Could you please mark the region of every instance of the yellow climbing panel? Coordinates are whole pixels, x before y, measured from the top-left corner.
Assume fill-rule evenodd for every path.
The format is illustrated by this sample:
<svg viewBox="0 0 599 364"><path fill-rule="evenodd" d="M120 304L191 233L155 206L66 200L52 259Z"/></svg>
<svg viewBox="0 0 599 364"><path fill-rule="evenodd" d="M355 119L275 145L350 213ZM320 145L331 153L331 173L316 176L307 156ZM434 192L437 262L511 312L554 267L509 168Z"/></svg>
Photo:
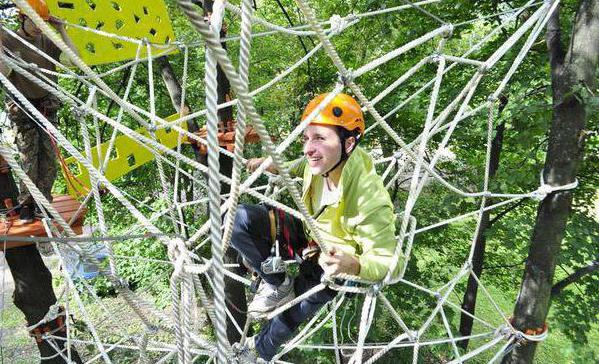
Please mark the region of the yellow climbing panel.
<svg viewBox="0 0 599 364"><path fill-rule="evenodd" d="M138 39L147 39L149 43L162 45L171 43L175 38L166 6L163 0L46 0L52 15L65 20L69 23L95 29L120 36ZM78 49L83 60L89 65L95 65L116 62L135 58L138 44L118 38L105 36L71 26L67 27L67 31ZM166 49L162 47L152 47L152 55L163 53ZM140 53L144 58L148 52L144 46Z"/></svg>
<svg viewBox="0 0 599 364"><path fill-rule="evenodd" d="M121 135L116 138L113 150L110 158L105 169L105 177L110 181L116 180L146 163L154 160L154 155L147 149L127 136ZM64 169L63 170L70 196L78 197L83 193L87 192L91 186L89 173L87 169L72 156L64 160L66 165L72 175L66 175ZM176 147L178 143L178 133L169 129L161 129L156 131L156 139L163 145L171 149ZM95 167L99 166L97 148L95 145L92 149L92 160ZM109 142L100 144L103 162L109 145ZM135 130L144 136L151 137L145 128ZM168 121L176 121L179 117L178 113L165 118ZM184 121L180 126L186 130L187 126ZM184 136L183 141L188 140Z"/></svg>

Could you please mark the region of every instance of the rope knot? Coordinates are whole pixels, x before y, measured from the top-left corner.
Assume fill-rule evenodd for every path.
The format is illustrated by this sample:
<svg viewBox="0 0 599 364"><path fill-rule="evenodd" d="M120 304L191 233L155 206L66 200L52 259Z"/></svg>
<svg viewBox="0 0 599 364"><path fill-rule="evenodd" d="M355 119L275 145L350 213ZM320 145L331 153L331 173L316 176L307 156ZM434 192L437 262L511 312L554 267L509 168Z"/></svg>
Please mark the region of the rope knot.
<svg viewBox="0 0 599 364"><path fill-rule="evenodd" d="M484 75L484 74L488 73L491 68L491 66L485 62L483 64L479 66L478 71L480 73Z"/></svg>
<svg viewBox="0 0 599 364"><path fill-rule="evenodd" d="M383 287L382 284L378 283L371 285L370 290L373 296L378 294L382 288Z"/></svg>
<svg viewBox="0 0 599 364"><path fill-rule="evenodd" d="M116 289L128 289L129 287L129 283L123 278L119 277L115 277L115 281L114 284Z"/></svg>
<svg viewBox="0 0 599 364"><path fill-rule="evenodd" d="M487 97L487 101L491 103L495 103L498 99L494 94L491 94Z"/></svg>
<svg viewBox="0 0 599 364"><path fill-rule="evenodd" d="M440 62L443 57L444 56L440 53L436 51L429 57L429 62Z"/></svg>
<svg viewBox="0 0 599 364"><path fill-rule="evenodd" d="M268 177L268 184L273 186L276 185L278 186L280 184L281 180L280 176L276 175L275 175Z"/></svg>
<svg viewBox="0 0 599 364"><path fill-rule="evenodd" d="M445 26L446 28L443 33L442 36L445 38L450 38L453 34L454 29L454 25L449 23L448 22Z"/></svg>
<svg viewBox="0 0 599 364"><path fill-rule="evenodd" d="M355 77L352 69L348 69L345 75L340 73L338 75L338 83L342 84L346 87L350 87L349 86L353 81Z"/></svg>
<svg viewBox="0 0 599 364"><path fill-rule="evenodd" d="M47 322L51 321L57 318L61 310L61 306L57 303L55 303L55 304L49 307L48 311L44 317L44 319L43 320Z"/></svg>
<svg viewBox="0 0 599 364"><path fill-rule="evenodd" d="M538 201L542 201L550 194L557 191L564 191L573 189L578 186L578 180L576 179L572 182L568 184L559 186L552 186L545 183L544 177L544 173L545 172L541 171L540 176L540 185L537 190L531 193L531 197Z"/></svg>
<svg viewBox="0 0 599 364"><path fill-rule="evenodd" d="M180 277L184 270L184 265L187 260L187 253L186 255L187 250L184 245L183 241L180 239L173 239L168 245L168 255L170 259L174 262L174 270L172 274L173 277Z"/></svg>
<svg viewBox="0 0 599 364"><path fill-rule="evenodd" d="M75 119L80 119L86 116L88 113L85 109L75 106L74 105L71 109L72 114L75 116Z"/></svg>
<svg viewBox="0 0 599 364"><path fill-rule="evenodd" d="M339 15L338 14L334 14L330 19L330 27L329 31L330 35L337 35L344 31L345 29L348 25L349 24L347 20Z"/></svg>

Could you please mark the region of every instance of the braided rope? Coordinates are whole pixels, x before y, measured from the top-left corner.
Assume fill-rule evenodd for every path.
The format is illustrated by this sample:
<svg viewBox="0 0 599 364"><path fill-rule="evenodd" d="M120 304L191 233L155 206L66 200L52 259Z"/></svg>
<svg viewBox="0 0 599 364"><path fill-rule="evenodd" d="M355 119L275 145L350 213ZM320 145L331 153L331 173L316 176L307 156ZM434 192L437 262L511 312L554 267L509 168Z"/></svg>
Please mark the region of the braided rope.
<svg viewBox="0 0 599 364"><path fill-rule="evenodd" d="M440 155L442 148L439 146L431 162L425 163L422 158L423 146L427 145L430 138L437 133L446 130L442 145L446 144L459 121L463 120L468 117L483 109L488 108L489 112L487 138L491 137L493 98L480 105L474 110L466 112L466 108L478 83L487 69L493 66L529 29L534 28L510 69L498 88L494 95L500 93L505 87L530 47L541 31L544 25L555 7L550 9L542 8L533 14L534 21L526 22L506 43L512 44L502 46L486 62L482 62L461 57L454 57L440 53L435 57L428 57L420 62L369 102L352 79L356 77L384 63L379 59L360 68L358 73L347 70L336 53L331 43L323 40L324 31L319 27L319 23L312 24L312 19L310 15L308 6L308 16L313 30L305 33L316 34L322 42L323 46L339 70L346 84L352 89L367 111L371 112L375 118L377 123L386 130L389 126L384 122L385 117L381 117L374 109L374 105L404 82L427 62L435 61L439 64L436 76L433 83L433 91L423 132L413 143L418 145L418 152L412 150L413 146L401 142L399 136L389 133L400 146L404 156L411 158L415 163L415 171L411 185L409 199L411 203L403 215L402 228L400 229L398 246L394 255L393 268L401 260L409 258L413 239L415 234L457 220L474 215L478 215L479 219L475 233L479 228L480 217L483 212L520 198L529 197L540 199L555 191L572 189L576 187L576 181L565 186L550 186L546 185L541 174L540 188L528 194L494 194L488 191L488 173L489 139L487 141L487 146L484 183L482 191L475 193L465 193L450 184L437 175L433 169ZM250 99L251 93L247 94L247 68L249 64L249 39L252 35L248 19L253 19L251 15L251 7L244 9L249 2L244 0L241 7L242 21L242 27L239 75L231 67L227 68L230 62L216 41L210 38L209 30L205 27L197 30L205 37L209 49L208 53L213 53L214 59L213 65L219 62L232 83L238 83L234 87L239 95L239 117L245 120L246 116L254 124L264 143L272 148L266 151L272 155L273 163L278 167L281 162L280 153L287 148L294 138L289 137L280 145L276 147L269 145L264 137L266 130L254 109ZM429 174L451 190L465 196L481 197L481 207L476 211L446 220L441 223L417 229L415 219L409 213L422 189ZM180 302L180 307L175 311L184 314L176 320L175 331L180 328L176 352L180 354L179 361L184 362L190 362L193 350L189 348L188 333L189 321L193 293L190 289L189 282L194 282L196 291L203 292L203 288L197 286L199 281L196 276L186 283L186 279L192 271L199 274L203 273L212 266L215 273L214 280L214 290L217 297L220 290L219 277L228 274L224 266L219 266L218 259L210 261L210 264L201 265L177 264L181 258L171 257L171 261L179 270L177 275L173 274L177 287L172 291L179 290L178 298L173 298L173 303ZM235 151L231 154L235 159L235 164L238 168L230 182L218 174L218 167L213 175L214 168L207 168L211 176L215 175L213 185L223 181L232 185L232 193L227 201L228 205L223 205L221 209L211 208L211 217L227 210L228 214L224 225L225 231L220 240L214 240L213 231L221 232L221 226L214 230L214 221L209 222L214 259L214 249L216 244L222 248L226 247L230 238L230 232L232 224L231 218L235 212L240 193L246 192L253 196L266 197L256 193L257 189L251 189L250 186L266 167L268 162L264 163L259 171L251 176L244 184L240 185L241 164L243 160L243 141L238 146L236 142ZM443 110L437 118L433 118L438 93L442 77L449 69L457 63L461 63L481 67L471 82L449 106ZM466 360L483 351L494 346L499 340L493 341L471 353L460 357L455 344L460 338L454 339L446 319L443 305L453 305L445 299L453 289L459 278L468 273L473 274L469 268L464 268L444 287L447 293L443 296L439 296L439 303L422 328L410 338L414 351L414 361L418 356L419 347L426 344L419 341L419 337L430 325L435 315L440 314L447 331L456 359L452 362L459 362ZM181 157L180 142L176 152L169 153L158 146L155 140L138 135L125 128L118 128L112 120L108 121L92 112L97 132L97 119L102 120L114 126L113 136L118 129L127 135L132 135L135 140L144 146L149 145L151 151L155 153L164 194L168 194L169 190L164 178L164 172L162 166L163 157L159 156L157 150L168 154L177 159L175 168L178 174L180 170L179 161L190 162ZM431 36L430 33L402 47L386 55L384 59L396 57L409 49L425 42L442 33L440 27L439 33ZM364 339L369 326L372 322L372 315L374 311L374 303L371 310L365 315L367 308L363 307L362 321L360 325L360 335ZM150 119L152 123L157 122L153 129L164 127L168 124L155 116L155 112L153 92L153 79L151 79L151 102ZM91 152L88 129L82 119L82 132L87 158L91 158ZM297 204L299 196L292 186L284 168L281 179L287 185L283 188L289 188ZM342 21L349 19L357 19L359 16L330 19L331 29L343 29ZM351 292L371 294L369 288L345 288L330 284L330 288ZM502 197L512 199L485 208L485 200L490 197ZM356 362L361 361L361 353L366 346L364 340L359 340L353 360ZM99 172L89 172L97 191L97 184L102 182L102 166ZM207 112L209 121L219 107L215 102L209 104L207 95ZM209 201L212 206L217 206L220 201L220 194L210 190ZM225 361L229 354L221 348L225 346L219 343L217 353L218 361ZM389 175L395 162L399 167L399 158L392 158L384 174L386 178ZM299 212L293 210L295 215L301 216L310 225L309 218L302 209L303 204L299 203ZM443 124L457 104L461 104L457 113L451 122ZM225 153L212 143L211 154L216 156L220 153ZM185 245L182 241L178 245L180 249L178 254L188 254ZM134 213L143 226L152 225L149 220L138 217ZM96 202L96 207L100 212L101 204L94 191L91 191ZM206 305L208 315L214 319L214 309ZM395 339L401 341L400 337L410 336L411 332L405 327L405 333ZM101 231L106 229L103 216L99 221ZM516 340L513 335L504 346L503 350ZM300 126L291 134L299 135L305 126ZM167 209L166 213L171 214L171 220L175 221L174 214L174 209ZM242 129L238 125L236 130L237 140L244 139L239 137ZM217 331L224 326L219 320L212 320L216 323ZM209 302L204 294L199 293L200 301ZM391 283L390 272L394 269L390 269L388 274L384 283ZM543 335L532 335L531 340L538 339L542 341ZM343 85L338 85L334 92L341 92ZM120 115L124 111L131 112L121 105ZM196 235L203 230L201 229L193 235L196 239L203 234ZM207 344L196 338L191 341L203 344ZM178 205L176 192L173 197L175 205ZM456 62L448 67L444 67L446 62ZM247 52L247 63L244 59L243 52ZM400 173L396 173L391 180L397 179ZM76 104L79 100L70 100L70 104ZM151 59L149 58L147 67L151 68ZM423 176L419 175L420 169L424 169ZM403 265L401 278L407 265ZM397 320L401 321L400 315L394 316ZM202 170L192 163L188 163L194 167ZM438 292L428 291L437 296ZM525 335L516 331L515 335ZM380 353L386 349L390 346L386 345ZM397 281L405 283L400 277ZM209 127L209 145L211 140ZM43 120L38 120L45 127ZM398 169L405 168L405 163ZM329 35L337 32L329 31ZM99 91L105 94L105 89ZM144 110L143 115L149 115ZM374 297L384 297L380 294ZM405 238L405 251L403 250ZM452 29L448 24L447 29ZM246 41L247 48L243 45ZM312 50L317 50L321 45ZM89 77L88 74L81 78ZM156 236L160 233L153 232ZM411 2L408 6L414 6ZM137 111L135 107L130 108ZM187 61L187 54L184 60ZM111 154L107 153L106 158ZM499 353L494 357L498 358ZM243 29L245 25L248 29ZM34 119L38 119L35 114ZM52 132L52 128L47 128ZM211 84L207 81L207 85Z"/></svg>

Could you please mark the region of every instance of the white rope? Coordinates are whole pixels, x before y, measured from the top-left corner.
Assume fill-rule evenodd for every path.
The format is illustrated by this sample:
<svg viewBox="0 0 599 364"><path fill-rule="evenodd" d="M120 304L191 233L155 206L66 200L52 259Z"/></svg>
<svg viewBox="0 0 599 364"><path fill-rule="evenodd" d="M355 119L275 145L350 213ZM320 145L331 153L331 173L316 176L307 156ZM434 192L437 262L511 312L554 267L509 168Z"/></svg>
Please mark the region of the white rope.
<svg viewBox="0 0 599 364"><path fill-rule="evenodd" d="M213 265L212 276L214 283L214 299L216 320L215 325L217 344L217 363L226 364L226 354L228 343L226 333L226 312L223 259L224 253L221 231L220 192L221 186L218 176L220 168L218 136L219 117L216 108L218 98L217 63L213 50L207 47L206 52L205 76L206 90L207 123L208 159L209 174L208 174L209 213L211 248ZM224 2L216 0L213 4L213 12L210 17L210 31L216 39L220 33L222 20L224 14Z"/></svg>
<svg viewBox="0 0 599 364"><path fill-rule="evenodd" d="M83 143L87 154L84 158L65 138L26 102L25 111L90 171L92 190L85 200L95 199L101 236L107 235L98 188L101 182L128 209L144 228L169 247L169 260L162 262L174 266L171 287L174 318L167 318L131 296L125 300L143 318L143 311L149 311L162 320L176 337L176 346L170 346L161 361L169 360L176 352L180 363L192 362L192 355L202 355L192 344L211 349L207 353L223 363L231 358L224 333L227 311L224 307L223 277L228 276L245 284L250 281L229 271L222 261L222 253L230 239L234 214L241 194L245 193L273 204L304 220L315 234L314 223L302 203L297 189L283 166L281 155L330 100L325 100L311 116L295 128L285 140L275 147L252 103L251 97L280 81L323 47L340 73L342 82L333 90L331 98L347 86L352 89L364 108L402 149L395 156L381 159L376 163L389 163L383 175L390 185L402 174L410 159L415 165L408 200L404 211L393 261L384 282L406 284L432 295L438 299L436 307L418 331L411 331L379 290L383 286L350 287L328 282L329 287L338 291L364 294L371 299L363 306L358 341L355 346L343 346L356 349L352 361L360 363L363 349L376 347L366 343L365 339L373 320L376 298L380 299L405 332L377 348L381 350L367 362L372 362L394 347L413 347L413 360L417 360L420 347L433 343L419 340L439 313L449 339L443 342L451 344L457 363L467 360L505 340L502 350L496 353L493 360L498 359L501 352L518 340L543 340L547 334L526 336L512 327L509 336L497 331L492 341L460 357L456 343L466 338L453 336L444 308L460 309L447 299L462 276L473 272L465 265L440 291L433 291L402 279L416 234L476 215L479 217L474 237L480 226L480 218L484 212L526 197L542 200L551 193L576 188L577 181L561 186L546 185L542 172L539 189L528 193L494 193L488 190L490 141L493 121L491 112L488 119L485 171L482 192L466 192L442 178L434 168L458 123L495 104L494 97L467 111L469 102L486 71L493 66L532 28L530 35L494 94L502 92L555 8L543 5L485 62L468 58L468 52L458 57L442 52L443 38L436 55L425 57L369 101L354 82L355 78L452 29L450 25L418 6L439 1L423 1L393 8L343 17L335 14L326 22L317 21L311 8L302 0L298 2L309 23L292 29L280 27L252 15L250 0L244 0L240 8L219 2L213 17L214 28L201 24L197 14L191 14L189 0L178 0L181 6L205 40L207 46L206 79L206 109L169 123L156 115L150 43L134 40L137 44L146 46L149 74L150 112L126 102L139 59L127 64L133 69L124 97L120 98L106 90L93 72L79 76L68 72L60 77L74 77L85 83L88 78L99 84L99 93L119 102L120 110L116 122L62 90L61 99L93 117L97 144L99 149L99 120L113 127L109 150L97 171L91 165L91 143L85 120L81 117ZM409 8L413 7L442 23L441 27L392 51L352 72L346 68L329 39L364 17ZM166 201L173 200L173 205L163 211L154 211L148 220L121 191L102 176L118 131L128 136L155 155L163 195ZM252 36L251 21L274 31L295 35L316 35L321 42L297 62L272 80L252 92L248 92L249 42ZM391 113L381 117L374 106L431 61L438 62L437 74L434 80L422 89L434 85L422 134L408 145L384 121ZM180 175L193 176L180 166L180 161L209 175L210 221L197 230L189 241L170 240L152 223L167 213L176 230L188 227L182 221L182 208L206 202L206 200L178 202ZM429 175L451 191L465 197L482 197L478 210L417 229L416 221L410 214ZM434 118L442 77L457 63L479 67L478 71L456 98ZM220 45L219 28L224 6L241 17L240 67L238 74ZM241 168L243 160L243 136L246 118L254 125L270 158L245 180L241 182ZM239 104L235 150L232 154L218 147L216 136L217 110ZM217 348L191 333L192 307L196 291L216 329ZM203 167L181 154L181 140L183 136L209 145L209 168ZM218 105L214 97L216 61L229 79L238 99ZM281 171L282 188L270 189L264 194L258 193L267 186L251 187L271 162ZM60 93L60 87L42 74L47 71L24 64L17 58L12 58L18 72L36 79L36 84L47 82L45 88L54 87L53 93ZM335 313L341 302L340 298L325 320L312 327L313 321L296 337L298 341L288 343L283 352L311 345L298 345L331 319L336 326ZM150 119L150 138L135 132L119 123L124 112ZM181 122L204 115L208 116L208 142L179 127ZM170 127L179 133L176 152L161 146L153 134L154 129ZM209 260L194 256L187 247L209 231L213 258ZM231 180L219 174L218 165L212 161L222 154L234 157L234 171ZM445 131L443 140L428 163L424 161L423 155L431 137ZM215 295L215 306L207 297L197 275L209 272L213 272L209 280ZM266 317L271 318L325 287L322 283ZM274 200L275 196L285 189L289 190L299 209L293 209ZM166 179L163 162L174 166L176 179L173 197ZM137 342L142 360L150 342L145 332ZM228 197L220 195L220 182L229 183L233 187ZM390 274L402 259L405 263L398 278L391 279ZM508 199L486 207L486 199L492 197ZM484 294L489 297L506 323L507 321L480 281ZM185 50L184 61L187 65L189 45L176 44ZM335 329L332 334L335 348L340 348ZM227 212L224 225L219 222L222 212ZM38 196L35 200L46 206L48 202ZM183 96L185 92L186 65L184 66ZM201 264L192 263L191 256L200 259ZM151 260L141 257L121 257L127 259ZM7 89L10 83L4 78L0 79ZM456 115L448 122L449 115L457 108ZM317 235L318 242L326 252L326 247ZM116 269L112 268L109 276L116 276ZM326 32L322 27L325 23L331 26ZM518 11L535 4L531 1ZM101 353L113 351L112 345ZM0 152L13 154L4 147ZM400 104L399 110L413 95ZM116 255L110 253L111 264ZM506 18L514 18L516 11ZM356 277L345 277L360 282ZM341 361L336 350L336 361ZM445 62L454 62L446 68ZM101 347L100 340L94 345Z"/></svg>

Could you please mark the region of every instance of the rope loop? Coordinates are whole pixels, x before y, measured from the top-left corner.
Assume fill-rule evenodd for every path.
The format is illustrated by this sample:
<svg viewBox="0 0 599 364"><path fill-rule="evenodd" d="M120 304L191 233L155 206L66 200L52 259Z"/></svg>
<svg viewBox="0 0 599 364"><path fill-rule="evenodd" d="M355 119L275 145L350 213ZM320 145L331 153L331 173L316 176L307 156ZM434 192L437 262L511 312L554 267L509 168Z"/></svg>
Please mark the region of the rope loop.
<svg viewBox="0 0 599 364"><path fill-rule="evenodd" d="M511 326L512 331L512 335L514 335L517 346L525 345L532 342L539 342L543 341L547 338L548 334L548 326L547 322L543 322L542 327L524 329L524 331L518 330L514 327L514 317L509 317L508 321Z"/></svg>
<svg viewBox="0 0 599 364"><path fill-rule="evenodd" d="M554 192L571 190L576 188L578 185L578 180L576 179L572 182L568 184L559 186L552 186L545 183L543 173L544 175L544 171L541 171L540 176L540 184L539 188L531 193L532 198L538 201L542 201L550 194Z"/></svg>

